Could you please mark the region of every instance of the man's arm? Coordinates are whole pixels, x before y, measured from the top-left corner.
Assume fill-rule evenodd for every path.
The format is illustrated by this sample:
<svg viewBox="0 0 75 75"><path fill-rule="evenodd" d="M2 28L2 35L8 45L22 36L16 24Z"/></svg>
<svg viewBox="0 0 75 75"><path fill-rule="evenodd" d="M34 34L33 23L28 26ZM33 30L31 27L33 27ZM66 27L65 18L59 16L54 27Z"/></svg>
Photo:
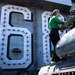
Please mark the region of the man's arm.
<svg viewBox="0 0 75 75"><path fill-rule="evenodd" d="M57 22L59 24L63 24L65 23L61 20L60 20L56 15L54 19L56 23Z"/></svg>

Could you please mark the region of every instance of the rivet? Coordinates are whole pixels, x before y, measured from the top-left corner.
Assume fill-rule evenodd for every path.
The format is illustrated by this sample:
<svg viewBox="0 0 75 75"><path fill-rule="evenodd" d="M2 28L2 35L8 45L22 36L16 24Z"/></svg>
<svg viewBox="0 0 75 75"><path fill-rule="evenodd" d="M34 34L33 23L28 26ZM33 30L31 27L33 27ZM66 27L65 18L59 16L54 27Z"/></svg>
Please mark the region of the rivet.
<svg viewBox="0 0 75 75"><path fill-rule="evenodd" d="M29 46L28 44L27 47Z"/></svg>
<svg viewBox="0 0 75 75"><path fill-rule="evenodd" d="M7 13L4 13L4 17L6 14Z"/></svg>
<svg viewBox="0 0 75 75"><path fill-rule="evenodd" d="M29 51L28 49L27 52Z"/></svg>
<svg viewBox="0 0 75 75"><path fill-rule="evenodd" d="M29 38L28 35L27 38Z"/></svg>
<svg viewBox="0 0 75 75"><path fill-rule="evenodd" d="M23 31L22 31L23 33L25 32Z"/></svg>
<svg viewBox="0 0 75 75"><path fill-rule="evenodd" d="M4 48L0 49L3 50L4 50Z"/></svg>
<svg viewBox="0 0 75 75"><path fill-rule="evenodd" d="M47 38L46 36L45 38Z"/></svg>
<svg viewBox="0 0 75 75"><path fill-rule="evenodd" d="M25 12L27 11L25 10L24 10Z"/></svg>
<svg viewBox="0 0 75 75"><path fill-rule="evenodd" d="M22 7L21 10L23 10Z"/></svg>
<svg viewBox="0 0 75 75"><path fill-rule="evenodd" d="M2 30L5 31L5 29Z"/></svg>
<svg viewBox="0 0 75 75"><path fill-rule="evenodd" d="M11 8L14 9L14 7Z"/></svg>
<svg viewBox="0 0 75 75"><path fill-rule="evenodd" d="M29 13L26 14L29 15Z"/></svg>
<svg viewBox="0 0 75 75"><path fill-rule="evenodd" d="M4 45L4 43L0 44L3 45Z"/></svg>
<svg viewBox="0 0 75 75"><path fill-rule="evenodd" d="M15 31L15 29L12 30Z"/></svg>
<svg viewBox="0 0 75 75"><path fill-rule="evenodd" d="M6 23L6 21L2 22L5 23Z"/></svg>
<svg viewBox="0 0 75 75"><path fill-rule="evenodd" d="M47 51L46 54L48 53Z"/></svg>
<svg viewBox="0 0 75 75"><path fill-rule="evenodd" d="M48 34L47 37L49 36Z"/></svg>
<svg viewBox="0 0 75 75"><path fill-rule="evenodd" d="M7 9L3 10L6 11L7 11Z"/></svg>
<svg viewBox="0 0 75 75"><path fill-rule="evenodd" d="M45 48L46 51L48 48Z"/></svg>
<svg viewBox="0 0 75 75"><path fill-rule="evenodd" d="M48 59L47 61L49 61Z"/></svg>
<svg viewBox="0 0 75 75"><path fill-rule="evenodd" d="M48 14L49 13L45 14L48 15Z"/></svg>
<svg viewBox="0 0 75 75"><path fill-rule="evenodd" d="M25 64L25 63L26 62L22 63Z"/></svg>
<svg viewBox="0 0 75 75"><path fill-rule="evenodd" d="M5 34L2 35L5 36Z"/></svg>
<svg viewBox="0 0 75 75"><path fill-rule="evenodd" d="M47 41L48 40L44 41L47 42Z"/></svg>
<svg viewBox="0 0 75 75"><path fill-rule="evenodd" d="M10 31L10 29L7 30Z"/></svg>
<svg viewBox="0 0 75 75"><path fill-rule="evenodd" d="M16 30L19 31L21 30Z"/></svg>
<svg viewBox="0 0 75 75"><path fill-rule="evenodd" d="M21 65L21 63L17 63L20 65Z"/></svg>
<svg viewBox="0 0 75 75"><path fill-rule="evenodd" d="M47 46L47 44L44 45Z"/></svg>
<svg viewBox="0 0 75 75"><path fill-rule="evenodd" d="M47 56L46 56L47 58L49 57Z"/></svg>
<svg viewBox="0 0 75 75"><path fill-rule="evenodd" d="M6 17L3 18L6 19Z"/></svg>
<svg viewBox="0 0 75 75"><path fill-rule="evenodd" d="M0 54L3 55L3 53Z"/></svg>
<svg viewBox="0 0 75 75"><path fill-rule="evenodd" d="M46 27L46 25L43 26Z"/></svg>
<svg viewBox="0 0 75 75"><path fill-rule="evenodd" d="M5 38L1 39L4 40L4 39Z"/></svg>
<svg viewBox="0 0 75 75"><path fill-rule="evenodd" d="M29 18L28 16L27 18Z"/></svg>
<svg viewBox="0 0 75 75"><path fill-rule="evenodd" d="M3 64L6 64L4 61Z"/></svg>
<svg viewBox="0 0 75 75"><path fill-rule="evenodd" d="M29 56L29 54L26 55Z"/></svg>
<svg viewBox="0 0 75 75"><path fill-rule="evenodd" d="M8 64L9 66L11 65L9 64Z"/></svg>
<svg viewBox="0 0 75 75"><path fill-rule="evenodd" d="M18 9L20 8L15 8Z"/></svg>
<svg viewBox="0 0 75 75"><path fill-rule="evenodd" d="M26 34L28 34L27 31Z"/></svg>
<svg viewBox="0 0 75 75"><path fill-rule="evenodd" d="M5 25L2 26L5 27Z"/></svg>
<svg viewBox="0 0 75 75"><path fill-rule="evenodd" d="M10 9L10 7L7 8Z"/></svg>
<svg viewBox="0 0 75 75"><path fill-rule="evenodd" d="M46 18L46 16L43 17Z"/></svg>
<svg viewBox="0 0 75 75"><path fill-rule="evenodd" d="M45 30L46 32L46 29Z"/></svg>
<svg viewBox="0 0 75 75"><path fill-rule="evenodd" d="M3 60L3 58L0 59Z"/></svg>
<svg viewBox="0 0 75 75"><path fill-rule="evenodd" d="M48 31L47 32L48 34Z"/></svg>
<svg viewBox="0 0 75 75"><path fill-rule="evenodd" d="M27 43L29 42L28 40Z"/></svg>
<svg viewBox="0 0 75 75"><path fill-rule="evenodd" d="M43 21L46 22L46 20Z"/></svg>
<svg viewBox="0 0 75 75"><path fill-rule="evenodd" d="M27 61L29 60L28 58Z"/></svg>
<svg viewBox="0 0 75 75"><path fill-rule="evenodd" d="M16 65L14 62L13 65Z"/></svg>

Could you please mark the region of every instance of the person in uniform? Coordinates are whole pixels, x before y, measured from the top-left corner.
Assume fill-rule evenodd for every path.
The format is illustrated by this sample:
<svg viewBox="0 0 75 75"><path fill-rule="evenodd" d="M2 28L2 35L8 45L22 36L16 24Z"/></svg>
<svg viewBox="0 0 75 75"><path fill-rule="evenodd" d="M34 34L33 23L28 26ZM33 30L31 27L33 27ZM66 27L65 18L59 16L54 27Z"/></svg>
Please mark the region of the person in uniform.
<svg viewBox="0 0 75 75"><path fill-rule="evenodd" d="M54 61L58 62L60 59L56 54L55 49L57 43L60 39L58 31L59 27L58 25L62 24L63 26L64 22L58 18L60 15L61 15L59 10L57 9L53 10L53 11L49 20L49 25L48 26L50 30L50 36L49 34L50 38L50 39L54 46L53 56L52 57L52 61Z"/></svg>

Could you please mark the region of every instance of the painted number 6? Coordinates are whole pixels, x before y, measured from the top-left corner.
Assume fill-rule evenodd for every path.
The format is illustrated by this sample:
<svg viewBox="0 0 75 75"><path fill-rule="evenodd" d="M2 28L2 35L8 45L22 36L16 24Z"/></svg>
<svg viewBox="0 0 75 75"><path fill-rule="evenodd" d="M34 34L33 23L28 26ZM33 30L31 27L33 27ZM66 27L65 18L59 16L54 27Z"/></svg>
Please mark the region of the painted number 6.
<svg viewBox="0 0 75 75"><path fill-rule="evenodd" d="M31 52L32 54L31 49L31 32L27 29L26 28L12 27L9 23L9 19L11 11L12 12L18 12L23 14L24 15L24 19L27 20L31 20L31 12L28 8L22 7L11 5L6 5L2 7L1 18L0 34L0 65L1 63L0 67L3 69L13 69L26 68L32 63L32 59L31 55L32 57ZM8 43L8 37L13 34L17 35L21 35L24 39L24 45L23 43L24 46L23 51L24 49L23 53L24 51L23 56L24 57L20 60L9 60L7 57L7 50L8 52L7 48L8 46L6 45L10 45Z"/></svg>

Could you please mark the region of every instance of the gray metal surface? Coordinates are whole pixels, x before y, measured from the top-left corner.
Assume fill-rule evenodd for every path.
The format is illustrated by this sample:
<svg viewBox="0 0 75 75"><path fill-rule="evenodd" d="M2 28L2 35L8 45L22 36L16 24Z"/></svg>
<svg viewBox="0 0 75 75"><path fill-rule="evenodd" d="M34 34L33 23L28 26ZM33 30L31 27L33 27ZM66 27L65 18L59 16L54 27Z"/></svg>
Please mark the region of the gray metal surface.
<svg viewBox="0 0 75 75"><path fill-rule="evenodd" d="M51 60L50 55L50 48L51 50L53 46L50 47L50 43L49 39L50 40L49 36L48 36L50 32L49 32L50 30L48 28L48 18L50 17L50 13L51 13L49 9L49 11L43 10L41 9L45 9L49 8L50 6L50 4L47 5L47 2L45 7L44 5L43 8L41 8L40 3L39 5L40 1L39 2L38 4L33 2L27 3L27 6L27 7L20 7L22 6L26 6L26 5L23 5L23 4L19 6L11 5L6 5L8 4L6 3L15 4L13 3L12 3L7 0L7 3L6 2L4 3L1 2L0 5L0 18L1 16L0 21L0 62L1 66L0 64L1 69L9 70L7 71L3 71L2 74L8 74L7 72L9 72L9 74L13 74L13 73L15 74L24 75L22 74L29 75L37 75L38 69L42 67L43 66L50 64ZM9 36L9 38L8 37L9 34L19 34L18 36L14 36L14 35ZM31 4L29 8L29 4L31 3L32 3L32 6ZM52 6L56 5L57 7L57 4L53 4ZM38 8L35 7L40 7L40 9ZM8 40L9 40L9 44L8 45ZM60 8L63 8L64 4L63 6ZM51 10L53 9L55 8L51 8ZM9 71L11 68L11 72ZM24 58L22 61L23 56ZM67 9L69 10L68 7ZM12 71L15 70L14 72ZM16 5L18 5L17 3ZM65 35L65 32L64 33Z"/></svg>

